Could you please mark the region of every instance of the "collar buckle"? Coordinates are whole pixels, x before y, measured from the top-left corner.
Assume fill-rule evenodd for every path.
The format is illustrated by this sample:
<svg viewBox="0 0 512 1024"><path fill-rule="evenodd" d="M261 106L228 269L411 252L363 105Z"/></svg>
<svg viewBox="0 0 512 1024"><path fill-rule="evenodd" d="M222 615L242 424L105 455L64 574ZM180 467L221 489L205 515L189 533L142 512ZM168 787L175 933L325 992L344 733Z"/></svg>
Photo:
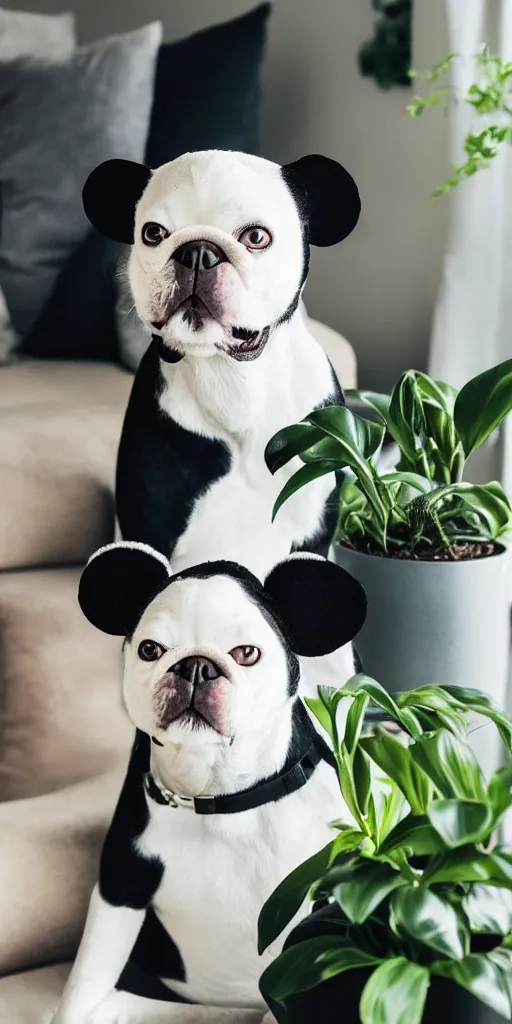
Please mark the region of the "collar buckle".
<svg viewBox="0 0 512 1024"><path fill-rule="evenodd" d="M182 807L186 809L194 810L194 798L180 795L164 789L162 791L165 799L168 799L169 806L176 808Z"/></svg>
<svg viewBox="0 0 512 1024"><path fill-rule="evenodd" d="M145 776L144 781L146 792L154 798L156 789L160 802L164 803L168 806L174 808L182 808L194 810L194 798L181 795L167 789L157 782L150 771Z"/></svg>

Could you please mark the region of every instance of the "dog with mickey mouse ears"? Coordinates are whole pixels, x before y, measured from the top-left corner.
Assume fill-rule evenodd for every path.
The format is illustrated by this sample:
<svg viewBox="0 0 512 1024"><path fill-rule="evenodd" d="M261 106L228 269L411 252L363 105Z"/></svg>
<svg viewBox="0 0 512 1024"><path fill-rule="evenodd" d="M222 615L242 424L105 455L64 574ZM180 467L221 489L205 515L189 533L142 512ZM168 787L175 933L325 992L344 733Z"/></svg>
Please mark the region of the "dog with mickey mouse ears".
<svg viewBox="0 0 512 1024"><path fill-rule="evenodd" d="M141 543L115 543L97 552L88 562L80 581L79 600L86 617L101 631L124 637L124 702L137 731L126 778L102 852L99 880L93 893L82 942L53 1024L164 1024L176 1019L175 1002L264 1010L257 983L264 968L281 950L282 938L260 959L257 952L257 919L263 903L286 874L329 840L328 822L338 815L340 798L332 753L313 725L298 695L299 656L318 657L333 651L356 636L366 617L366 598L360 584L341 568L315 555L293 555L272 569L263 584L249 571L233 561L206 562L173 575L167 558ZM303 906L290 927L307 912Z"/></svg>
<svg viewBox="0 0 512 1024"><path fill-rule="evenodd" d="M336 161L320 155L309 155L284 166L246 153L211 151L187 153L155 170L127 160L107 160L91 173L83 189L84 209L92 224L107 237L130 246L126 268L134 309L152 340L140 364L125 417L117 462L116 509L122 538L149 544L171 559L176 571L215 557L236 560L261 577L294 549L326 554L337 522L334 473L314 480L290 499L272 524L272 508L278 494L297 465L283 466L272 477L265 463L265 446L276 432L324 405L344 403L342 390L326 354L310 332L299 304L308 272L311 246L329 247L345 239L357 224L361 207L358 190L349 172Z"/></svg>

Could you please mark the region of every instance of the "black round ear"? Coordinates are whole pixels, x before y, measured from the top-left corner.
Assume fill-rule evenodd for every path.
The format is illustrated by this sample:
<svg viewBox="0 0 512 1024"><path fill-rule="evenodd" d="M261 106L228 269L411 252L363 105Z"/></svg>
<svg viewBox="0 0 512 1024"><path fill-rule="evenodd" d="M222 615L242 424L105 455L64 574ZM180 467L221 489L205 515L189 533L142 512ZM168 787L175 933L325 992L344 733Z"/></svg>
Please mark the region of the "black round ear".
<svg viewBox="0 0 512 1024"><path fill-rule="evenodd" d="M344 569L318 556L297 553L277 565L269 574L264 585L280 612L291 638L294 653L307 657L314 657L328 654L352 640L363 626L366 616L366 594L359 582Z"/></svg>
<svg viewBox="0 0 512 1024"><path fill-rule="evenodd" d="M134 224L135 208L146 187L152 172L150 168L132 161L120 159L113 159L102 163L90 174L85 183L82 194L85 213L93 225L103 234L112 240L127 244L134 244Z"/></svg>
<svg viewBox="0 0 512 1024"><path fill-rule="evenodd" d="M137 542L119 542L100 549L91 557L82 574L79 585L78 599L81 609L92 624L105 633L126 637L131 634L140 616L171 573L170 565L165 557L148 546Z"/></svg>
<svg viewBox="0 0 512 1024"><path fill-rule="evenodd" d="M357 224L361 209L361 203L357 187L352 177L344 167L332 159L319 155L309 155L282 167L283 176L299 204L305 203L305 213L309 224L308 243L318 246L330 246L342 240L350 234Z"/></svg>

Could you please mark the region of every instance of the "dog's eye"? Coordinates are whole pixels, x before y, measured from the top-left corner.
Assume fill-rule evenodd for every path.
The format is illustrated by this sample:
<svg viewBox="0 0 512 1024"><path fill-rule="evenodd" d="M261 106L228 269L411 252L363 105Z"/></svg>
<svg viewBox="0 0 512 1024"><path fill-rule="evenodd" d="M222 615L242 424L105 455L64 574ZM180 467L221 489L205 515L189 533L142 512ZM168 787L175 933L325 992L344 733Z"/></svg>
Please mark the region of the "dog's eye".
<svg viewBox="0 0 512 1024"><path fill-rule="evenodd" d="M165 238L169 237L169 232L166 228L159 224L154 222L148 222L143 225L141 234L142 240L147 246L158 246Z"/></svg>
<svg viewBox="0 0 512 1024"><path fill-rule="evenodd" d="M239 236L239 241L249 249L252 250L262 250L269 246L272 240L269 232L261 226L252 226L245 229Z"/></svg>
<svg viewBox="0 0 512 1024"><path fill-rule="evenodd" d="M164 649L160 644L148 639L141 642L138 647L138 655L141 660L149 662L158 660L164 653Z"/></svg>
<svg viewBox="0 0 512 1024"><path fill-rule="evenodd" d="M230 651L230 654L237 664L241 666L248 667L252 666L259 661L261 654L260 650L256 647L247 645L248 646L240 646L236 647Z"/></svg>

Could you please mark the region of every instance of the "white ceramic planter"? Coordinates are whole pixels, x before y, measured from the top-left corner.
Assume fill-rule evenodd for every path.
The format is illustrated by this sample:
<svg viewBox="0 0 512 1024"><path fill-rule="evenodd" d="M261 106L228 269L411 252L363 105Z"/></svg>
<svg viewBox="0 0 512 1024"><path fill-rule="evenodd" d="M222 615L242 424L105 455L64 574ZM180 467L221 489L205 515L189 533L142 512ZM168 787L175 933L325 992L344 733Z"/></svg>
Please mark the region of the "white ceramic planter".
<svg viewBox="0 0 512 1024"><path fill-rule="evenodd" d="M390 691L403 690L427 684L449 684L477 688L486 692L503 708L506 704L510 629L508 564L510 552L503 552L487 558L455 562L431 562L384 558L364 554L336 545L335 553L336 561L358 579L366 590L368 602L367 620L355 643L365 673L375 678ZM474 749L491 770L500 756L488 748L489 729L485 728L473 734Z"/></svg>

